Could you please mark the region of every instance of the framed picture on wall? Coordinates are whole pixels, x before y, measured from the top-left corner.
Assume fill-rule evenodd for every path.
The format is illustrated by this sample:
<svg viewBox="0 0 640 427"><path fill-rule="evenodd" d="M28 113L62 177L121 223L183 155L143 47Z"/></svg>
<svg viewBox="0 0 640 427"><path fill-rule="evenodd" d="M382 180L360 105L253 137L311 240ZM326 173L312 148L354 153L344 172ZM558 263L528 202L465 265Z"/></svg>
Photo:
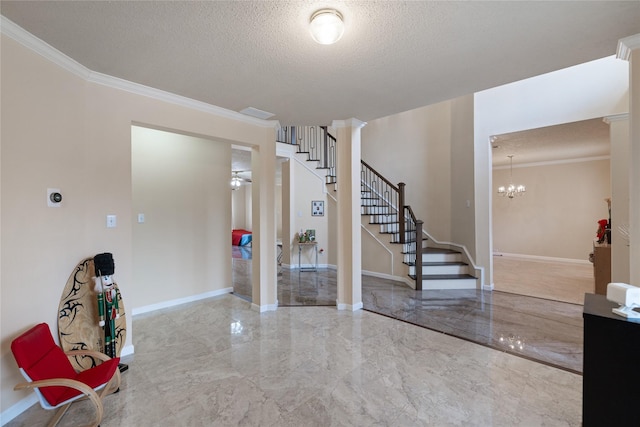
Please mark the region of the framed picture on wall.
<svg viewBox="0 0 640 427"><path fill-rule="evenodd" d="M324 201L312 201L312 216L324 216Z"/></svg>
<svg viewBox="0 0 640 427"><path fill-rule="evenodd" d="M307 229L306 231L307 241L314 242L315 240L315 229Z"/></svg>

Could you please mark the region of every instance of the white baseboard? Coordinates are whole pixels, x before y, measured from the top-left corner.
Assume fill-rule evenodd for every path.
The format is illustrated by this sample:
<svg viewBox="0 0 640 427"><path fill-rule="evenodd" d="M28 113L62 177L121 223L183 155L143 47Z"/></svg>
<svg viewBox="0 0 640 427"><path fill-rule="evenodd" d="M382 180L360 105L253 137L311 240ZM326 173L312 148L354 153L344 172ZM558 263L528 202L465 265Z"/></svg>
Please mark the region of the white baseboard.
<svg viewBox="0 0 640 427"><path fill-rule="evenodd" d="M37 396L33 391L30 394L0 414L0 425L4 426L4 425L18 416L35 404L39 402Z"/></svg>
<svg viewBox="0 0 640 427"><path fill-rule="evenodd" d="M494 283L490 283L492 284L482 286L482 290L491 291L495 290L494 289Z"/></svg>
<svg viewBox="0 0 640 427"><path fill-rule="evenodd" d="M296 264L291 264L293 265L288 265L288 269L291 270L299 270L300 268L305 269L309 269L311 270L317 267L318 270L325 269L329 269L331 265L327 264L318 264L317 266L313 264L300 264L302 265ZM284 264L282 266L284 269Z"/></svg>
<svg viewBox="0 0 640 427"><path fill-rule="evenodd" d="M279 266L283 269L290 270L298 270L300 265L296 264L282 264ZM318 264L317 268L320 269L326 269L337 270L336 266L332 264ZM311 268L315 265L311 264L302 264L303 268Z"/></svg>
<svg viewBox="0 0 640 427"><path fill-rule="evenodd" d="M361 310L363 307L363 303L361 302L354 304L353 305L340 303L336 301L336 305L338 310L353 311Z"/></svg>
<svg viewBox="0 0 640 427"><path fill-rule="evenodd" d="M190 296L173 300L165 301L158 303L132 309L132 315L134 316L155 311L161 309L173 307L179 305L204 299L227 294L233 292L233 287L225 288L200 294Z"/></svg>
<svg viewBox="0 0 640 427"><path fill-rule="evenodd" d="M132 356L134 353L134 345L126 345L126 346L122 348L121 352L120 357L123 358L130 356Z"/></svg>
<svg viewBox="0 0 640 427"><path fill-rule="evenodd" d="M276 301L276 304L270 304L258 305L254 303L251 303L251 309L260 313L263 313L269 311L276 311L278 307L278 303Z"/></svg>
<svg viewBox="0 0 640 427"><path fill-rule="evenodd" d="M535 261L552 262L557 262L575 264L592 264L586 257L584 260L580 259L571 259L567 258L551 257L531 255L522 254L506 253L494 252L493 255L495 257L501 257L515 259L522 259Z"/></svg>

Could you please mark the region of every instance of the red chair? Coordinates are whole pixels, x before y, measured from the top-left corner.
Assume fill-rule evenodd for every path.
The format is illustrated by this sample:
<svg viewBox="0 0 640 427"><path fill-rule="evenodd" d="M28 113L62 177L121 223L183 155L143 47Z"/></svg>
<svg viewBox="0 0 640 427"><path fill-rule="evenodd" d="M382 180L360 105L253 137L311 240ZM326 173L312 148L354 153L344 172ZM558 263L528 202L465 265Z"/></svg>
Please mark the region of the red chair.
<svg viewBox="0 0 640 427"><path fill-rule="evenodd" d="M92 401L96 410L96 419L88 426L98 426L103 416L103 397L117 390L120 385L120 373L118 369L119 358L111 358L99 352L82 350L76 350L65 353L55 343L47 323L42 323L35 326L12 341L11 349L20 370L27 382L17 384L13 390L34 389L39 398L41 406L45 409L59 409L47 426L52 427L56 425L73 402L86 397ZM96 366L80 372L75 371L68 358L74 356L90 356L102 362Z"/></svg>

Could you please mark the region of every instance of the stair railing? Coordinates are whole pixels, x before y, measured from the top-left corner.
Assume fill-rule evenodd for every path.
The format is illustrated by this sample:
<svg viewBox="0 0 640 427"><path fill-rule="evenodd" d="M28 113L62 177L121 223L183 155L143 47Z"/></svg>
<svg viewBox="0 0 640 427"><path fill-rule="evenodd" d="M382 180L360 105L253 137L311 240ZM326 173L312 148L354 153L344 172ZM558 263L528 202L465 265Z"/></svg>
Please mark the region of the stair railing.
<svg viewBox="0 0 640 427"><path fill-rule="evenodd" d="M285 143L297 146L297 153L306 153L308 161L318 161L316 169L327 169L326 183L335 183L336 171L336 139L328 131L327 126L282 126L277 131L276 136L277 142Z"/></svg>
<svg viewBox="0 0 640 427"><path fill-rule="evenodd" d="M291 140L291 128L293 127L287 126L280 126L276 131L276 142L284 143L289 144L295 144L295 139Z"/></svg>
<svg viewBox="0 0 640 427"><path fill-rule="evenodd" d="M417 219L411 207L405 203L405 183L400 183L396 186L361 159L361 185L363 191L371 192L374 196L382 202L380 212L384 212L384 215L397 215L398 231L398 239L392 239L392 243L402 243L406 262L410 265L414 265L416 285L416 290L422 290L422 235L423 221Z"/></svg>
<svg viewBox="0 0 640 427"><path fill-rule="evenodd" d="M380 204L376 203L371 211L380 216L388 218L395 215L399 224L400 230L398 234L398 239L392 239L392 243L403 243L403 221L400 220L401 213L399 208L402 202L400 189L384 177L369 165L365 161L361 160L361 190L365 192L370 192L375 198L381 202Z"/></svg>
<svg viewBox="0 0 640 427"><path fill-rule="evenodd" d="M325 156L326 162L325 166L327 169L327 183L335 183L337 175L336 172L336 138L328 132L328 129L325 125L320 128L323 130L324 140Z"/></svg>
<svg viewBox="0 0 640 427"><path fill-rule="evenodd" d="M422 237L423 221L417 219L411 207L405 204L404 209L404 215L406 226L406 231L408 235L415 236L415 239L406 242L407 252L410 263L413 263L416 283L416 290L422 290L422 254L423 250L422 245Z"/></svg>

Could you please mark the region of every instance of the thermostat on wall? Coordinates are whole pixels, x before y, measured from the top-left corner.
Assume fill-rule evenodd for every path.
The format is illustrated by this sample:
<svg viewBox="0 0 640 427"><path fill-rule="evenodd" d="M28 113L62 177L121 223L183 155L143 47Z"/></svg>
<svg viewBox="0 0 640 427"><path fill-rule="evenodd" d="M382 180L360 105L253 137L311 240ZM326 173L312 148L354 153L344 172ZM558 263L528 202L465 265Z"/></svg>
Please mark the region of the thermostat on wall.
<svg viewBox="0 0 640 427"><path fill-rule="evenodd" d="M47 206L50 207L60 207L62 202L62 195L59 189L52 188L48 188L47 191Z"/></svg>

